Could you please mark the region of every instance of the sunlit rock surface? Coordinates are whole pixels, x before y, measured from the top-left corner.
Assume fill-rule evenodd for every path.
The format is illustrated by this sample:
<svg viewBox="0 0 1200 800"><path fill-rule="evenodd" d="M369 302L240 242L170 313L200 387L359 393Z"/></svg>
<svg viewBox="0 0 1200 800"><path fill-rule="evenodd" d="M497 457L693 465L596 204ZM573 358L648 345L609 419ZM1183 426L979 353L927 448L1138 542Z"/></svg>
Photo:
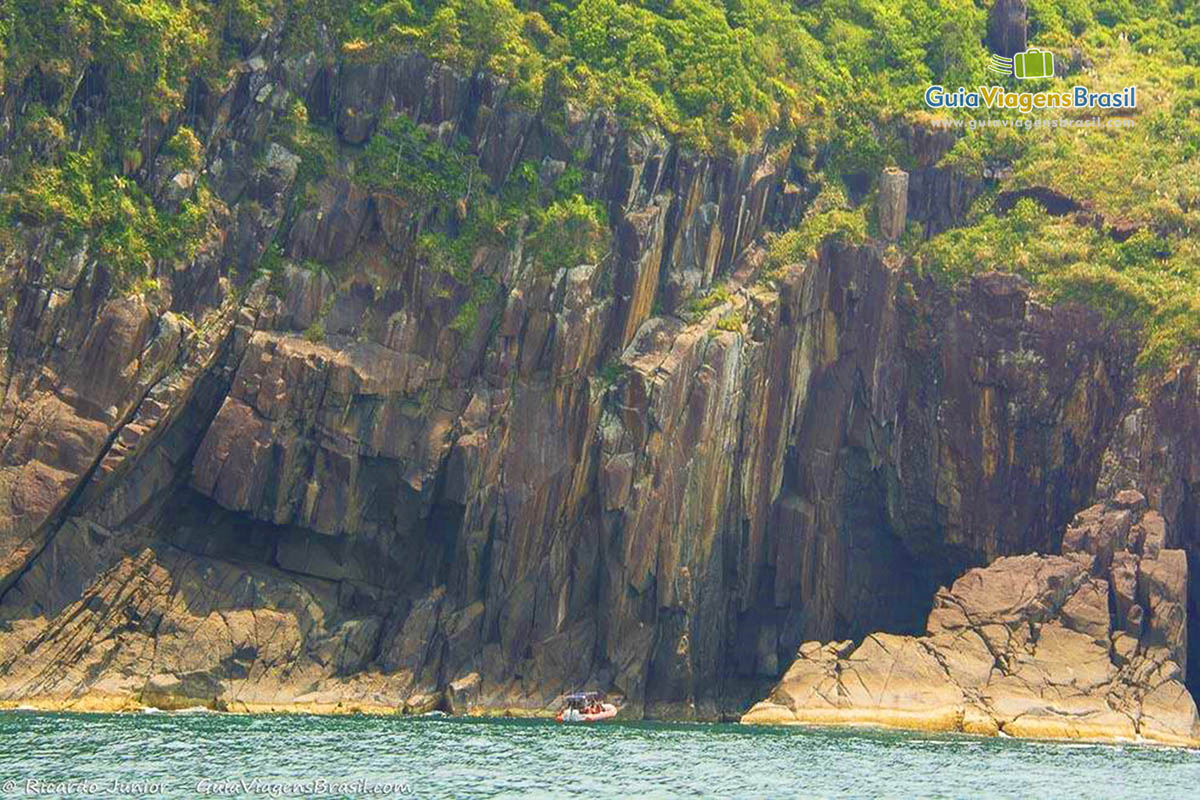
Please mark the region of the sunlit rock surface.
<svg viewBox="0 0 1200 800"><path fill-rule="evenodd" d="M1060 555L1003 556L984 568L974 568L936 595L923 636L870 635L860 644L807 642L777 687L741 719L747 723L868 723L925 729L1062 738L1141 739L1174 744L1196 744L1200 739L1196 707L1182 682L1187 666L1187 561L1183 550L1168 548L1165 523L1138 492L1126 489L1107 503L1083 510L1066 530Z"/></svg>

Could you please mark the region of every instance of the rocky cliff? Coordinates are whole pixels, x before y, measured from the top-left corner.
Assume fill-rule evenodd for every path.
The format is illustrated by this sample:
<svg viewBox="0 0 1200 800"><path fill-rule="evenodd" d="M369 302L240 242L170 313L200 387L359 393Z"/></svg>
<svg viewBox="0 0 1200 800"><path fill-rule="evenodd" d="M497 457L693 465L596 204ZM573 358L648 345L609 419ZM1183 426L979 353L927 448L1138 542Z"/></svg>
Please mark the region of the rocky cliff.
<svg viewBox="0 0 1200 800"><path fill-rule="evenodd" d="M596 686L623 695L628 716L734 718L778 680L803 641L920 632L937 588L1002 555L1058 551L1064 528L1098 485L1143 485L1183 548L1196 557L1196 438L1170 420L1198 418L1195 376L1182 372L1139 402L1126 334L1087 308L1041 306L1018 277L988 272L952 288L917 273L893 246L828 242L813 261L764 274L761 237L795 222L806 198L805 177L778 142L739 157L699 155L653 132L630 132L604 112L533 113L492 76L461 74L418 55L340 65L274 52L269 36L227 84L197 92L187 123L204 134L203 166L181 171L161 151L172 124L149 123L134 175L162 203L178 202L201 177L214 191L221 224L185 259L160 267L154 285L127 292L88 244L65 254L55 230L30 225L11 232L3 265L3 403L0 407L0 698L78 707L215 704L222 707L543 712L563 690ZM355 180L353 154L399 113L448 141L461 136L494 187L529 162L546 182L570 167L611 220L612 250L597 262L547 271L529 257L522 229L470 251L469 273L438 267L421 234L454 234L459 215L432 212ZM948 143L914 135L917 160L905 204L932 232L953 224L980 181L936 166ZM275 130L297 99L336 135L335 170L314 178ZM265 256L283 259L269 277L254 272Z"/></svg>
<svg viewBox="0 0 1200 800"><path fill-rule="evenodd" d="M1146 511L1144 496L1124 489L1109 502L1082 511L1066 530L1061 555L1003 556L985 568L974 568L936 595L924 635L917 637L875 633L855 648L852 642L806 643L778 686L742 718L749 723L872 723L926 729L1042 737L1140 739L1193 746L1200 741L1200 720L1183 680L1188 661L1186 613L1187 560L1183 550L1168 549L1166 525L1158 512Z"/></svg>

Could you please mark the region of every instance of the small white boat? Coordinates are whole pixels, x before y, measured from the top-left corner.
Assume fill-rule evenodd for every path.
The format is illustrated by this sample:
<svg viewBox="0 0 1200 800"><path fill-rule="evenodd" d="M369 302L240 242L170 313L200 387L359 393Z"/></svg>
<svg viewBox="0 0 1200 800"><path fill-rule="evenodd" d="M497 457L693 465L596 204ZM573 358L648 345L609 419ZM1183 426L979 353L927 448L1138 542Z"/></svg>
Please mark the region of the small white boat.
<svg viewBox="0 0 1200 800"><path fill-rule="evenodd" d="M617 706L604 700L604 695L599 692L583 692L569 694L564 698L562 706L556 716L557 722L597 722L614 718L618 712Z"/></svg>

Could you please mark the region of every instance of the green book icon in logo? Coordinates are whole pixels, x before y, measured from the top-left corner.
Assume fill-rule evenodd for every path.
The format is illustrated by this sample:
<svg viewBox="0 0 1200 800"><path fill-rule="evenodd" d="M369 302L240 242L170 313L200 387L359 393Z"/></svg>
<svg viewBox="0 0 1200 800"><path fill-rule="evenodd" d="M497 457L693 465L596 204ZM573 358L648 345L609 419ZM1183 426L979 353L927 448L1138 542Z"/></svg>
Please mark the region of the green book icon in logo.
<svg viewBox="0 0 1200 800"><path fill-rule="evenodd" d="M1045 78L1054 76L1053 53L1035 48L1031 48L1025 51L1016 54L1011 58L1004 57L992 54L988 68L992 71L1002 74L1010 74L1019 79Z"/></svg>

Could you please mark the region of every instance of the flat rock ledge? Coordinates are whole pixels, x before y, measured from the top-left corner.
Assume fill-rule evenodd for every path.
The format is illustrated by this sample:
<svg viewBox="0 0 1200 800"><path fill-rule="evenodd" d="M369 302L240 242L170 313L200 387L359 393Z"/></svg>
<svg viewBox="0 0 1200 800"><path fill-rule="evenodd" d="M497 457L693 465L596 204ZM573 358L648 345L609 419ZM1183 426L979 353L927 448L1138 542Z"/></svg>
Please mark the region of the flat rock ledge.
<svg viewBox="0 0 1200 800"><path fill-rule="evenodd" d="M922 637L874 633L856 647L850 642L803 643L793 664L768 697L750 709L740 721L749 724L875 725L922 730L1043 738L1138 741L1187 746L1200 745L1200 723L1195 702L1183 684L1187 655L1186 628L1187 563L1183 550L1169 549L1165 521L1137 491L1127 490L1078 514L1063 536L1062 554L1007 556L962 575L949 590L939 589Z"/></svg>

